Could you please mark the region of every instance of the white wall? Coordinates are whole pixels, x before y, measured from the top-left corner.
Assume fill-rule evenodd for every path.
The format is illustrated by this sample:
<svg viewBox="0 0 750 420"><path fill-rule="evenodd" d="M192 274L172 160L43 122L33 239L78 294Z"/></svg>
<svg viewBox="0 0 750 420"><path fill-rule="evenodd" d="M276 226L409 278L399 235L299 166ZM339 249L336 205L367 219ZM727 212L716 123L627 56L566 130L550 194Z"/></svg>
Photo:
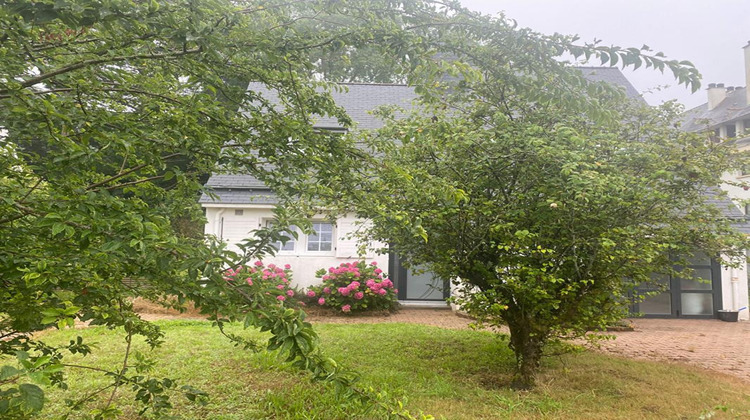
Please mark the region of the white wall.
<svg viewBox="0 0 750 420"><path fill-rule="evenodd" d="M733 268L722 266L721 270L722 290L722 299L723 307L719 309L730 310L734 310L748 306L748 281L747 264L744 260L738 268ZM750 320L750 311L744 309L739 316L741 320ZM736 281L733 283L733 276ZM726 256L721 257L726 259Z"/></svg>
<svg viewBox="0 0 750 420"><path fill-rule="evenodd" d="M350 214L338 219L333 233L334 241L332 251L314 252L306 252L305 235L301 235L294 251L279 251L276 256L262 259L267 264L271 263L281 266L287 264L291 265L293 284L299 288L303 288L321 282L315 276L315 272L320 269L339 265L343 262L350 262L360 259L357 254L357 241L346 236L357 228L357 219ZM250 236L252 231L261 227L268 221L273 219L273 206L224 205L214 207L209 205L205 206L207 222L204 232L209 235L214 235L228 242L230 246ZM376 261L379 267L385 271L388 267L388 255L377 255L371 250L363 257L367 262ZM243 215L235 215L235 210L242 210ZM323 214L312 220L324 220ZM373 246L379 247L378 243Z"/></svg>

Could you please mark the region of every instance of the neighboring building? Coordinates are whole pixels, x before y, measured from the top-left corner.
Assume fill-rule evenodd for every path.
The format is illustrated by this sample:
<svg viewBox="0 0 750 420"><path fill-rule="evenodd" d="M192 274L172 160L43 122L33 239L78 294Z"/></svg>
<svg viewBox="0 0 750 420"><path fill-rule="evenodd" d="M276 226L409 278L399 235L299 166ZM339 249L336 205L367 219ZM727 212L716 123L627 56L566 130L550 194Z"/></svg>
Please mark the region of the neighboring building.
<svg viewBox="0 0 750 420"><path fill-rule="evenodd" d="M274 193L260 181L249 175L213 175L206 185L214 197L204 194L199 201L206 210L207 223L204 232L234 244L249 236L253 230L273 222L273 209L278 201ZM317 234L311 235L300 234L298 240L286 243L274 258L266 258L267 262L291 265L296 285L304 288L316 282L315 271L358 258L356 241L347 236L356 226L357 220L351 215L340 218L332 225L322 214L312 220ZM707 279L707 283L690 282L686 280L669 279L669 291L653 297L634 309L655 316L678 317L715 317L717 309L732 309L732 285L730 272L719 267L713 259L698 257L693 267L696 273ZM396 105L406 109L411 109L417 96L410 86L391 84L343 84L348 90L331 92L335 102L345 110L356 124L356 129L366 130L380 128L383 123L372 115L371 111L382 105ZM445 305L444 300L449 294L449 287L438 288L433 286L435 282L430 273L412 274L401 265L396 255L377 255L368 250L367 260L376 261L388 273L399 291L398 298L403 303L429 305ZM616 67L581 67L584 77L594 81L604 81L624 88L629 97L645 103L636 90ZM314 125L321 129L336 130L341 128L334 119L319 119ZM274 94L257 85L251 87L271 101L275 101ZM731 273L745 279L744 290L747 291L745 269ZM731 202L716 201L729 211L733 206ZM742 217L741 213L728 213L729 217ZM747 303L747 293L739 301Z"/></svg>
<svg viewBox="0 0 750 420"><path fill-rule="evenodd" d="M744 54L746 86L726 86L722 83L709 83L707 90L707 102L685 112L682 117L682 130L693 132L706 132L714 140L733 139L739 150L750 150L750 78L750 42L743 48ZM721 270L721 284L716 284L713 293L720 295L725 309L737 309L748 306L748 282L746 264L737 270L725 268ZM750 199L750 189L728 184L721 184L722 189L741 206L731 205L724 200L718 203L726 213L728 218L734 219L736 228L743 233L750 234L747 211L749 207L742 202ZM750 182L750 171L739 171L725 174L724 179L731 182ZM740 313L740 319L750 319L750 315L747 310Z"/></svg>

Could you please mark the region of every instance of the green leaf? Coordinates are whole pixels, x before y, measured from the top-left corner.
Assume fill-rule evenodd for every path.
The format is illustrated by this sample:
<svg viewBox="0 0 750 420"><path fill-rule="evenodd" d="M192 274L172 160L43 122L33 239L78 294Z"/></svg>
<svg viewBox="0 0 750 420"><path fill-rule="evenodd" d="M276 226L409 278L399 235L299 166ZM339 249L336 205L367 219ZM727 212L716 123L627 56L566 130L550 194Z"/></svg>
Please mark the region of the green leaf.
<svg viewBox="0 0 750 420"><path fill-rule="evenodd" d="M44 391L39 387L32 384L22 384L18 386L20 394L19 397L21 404L29 410L33 412L41 411L44 405Z"/></svg>

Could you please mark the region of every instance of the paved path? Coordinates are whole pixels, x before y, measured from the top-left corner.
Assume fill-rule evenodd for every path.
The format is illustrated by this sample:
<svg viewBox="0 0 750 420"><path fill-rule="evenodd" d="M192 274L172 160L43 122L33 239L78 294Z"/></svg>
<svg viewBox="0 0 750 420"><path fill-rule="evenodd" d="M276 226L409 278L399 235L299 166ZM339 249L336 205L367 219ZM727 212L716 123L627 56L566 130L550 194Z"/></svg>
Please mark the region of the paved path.
<svg viewBox="0 0 750 420"><path fill-rule="evenodd" d="M636 331L614 333L617 338L602 345L604 351L637 359L664 360L686 363L729 374L750 382L750 322L739 322L733 323L713 320L659 319L632 319Z"/></svg>
<svg viewBox="0 0 750 420"><path fill-rule="evenodd" d="M649 319L633 319L634 331L615 332L616 339L607 341L602 344L602 351L631 358L686 363L729 374L750 382L750 322L729 323L715 320ZM416 309L406 308L395 314L371 316L329 316L313 315L309 317L312 322L330 323L368 323L395 322L416 323L454 329L467 328L471 320L457 315L448 310L424 309Z"/></svg>

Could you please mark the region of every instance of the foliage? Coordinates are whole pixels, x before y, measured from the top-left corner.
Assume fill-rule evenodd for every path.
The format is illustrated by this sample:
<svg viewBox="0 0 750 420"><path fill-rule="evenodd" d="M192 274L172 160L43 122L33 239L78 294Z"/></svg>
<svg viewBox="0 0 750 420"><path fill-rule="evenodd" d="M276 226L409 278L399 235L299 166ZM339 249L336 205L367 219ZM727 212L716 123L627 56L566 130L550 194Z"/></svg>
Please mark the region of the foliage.
<svg viewBox="0 0 750 420"><path fill-rule="evenodd" d="M272 264L265 266L263 262L259 260L247 267L241 266L236 269L230 269L226 271L225 280L242 288L244 292L253 295L263 294L272 296L280 302L284 302L285 306L294 308L298 306L298 302L296 298L298 294L291 284L292 280L292 273L288 264L282 268Z"/></svg>
<svg viewBox="0 0 750 420"><path fill-rule="evenodd" d="M306 294L311 301L321 306L339 310L345 313L384 310L394 311L398 306L397 293L391 280L383 276L383 272L374 261L368 264L364 261L356 261L352 263L341 263L339 267L331 267L327 270L321 268L315 276L323 281L320 285L310 287Z"/></svg>
<svg viewBox="0 0 750 420"><path fill-rule="evenodd" d="M574 115L567 116L558 110L549 115L537 110L527 115L510 116L502 112L486 113L486 101L476 101L465 115L435 110L433 117L416 116L392 123L373 137L380 153L367 189L380 199L371 206L361 204L360 215L374 220L373 234L416 263L428 263L439 276L453 280L459 295L455 302L482 322L510 327L510 343L518 358L518 376L515 387L530 387L548 340L582 336L591 328L601 328L627 314L631 293L637 285L652 282L651 273L672 273L675 262L698 249L727 258L742 258L747 239L733 230L719 208L706 201L707 194L715 194L722 173L731 167L733 145L707 143L702 136L682 133L671 124L676 114L672 108L631 110L624 104L619 122L593 124Z"/></svg>
<svg viewBox="0 0 750 420"><path fill-rule="evenodd" d="M300 312L263 299L251 299L223 278L228 267L236 268L269 251L290 223L307 230L305 218L322 199L342 198L337 187L352 187L360 153L351 138L314 129L314 118L331 118L347 129L353 124L327 93L336 87L319 79L313 57L352 47L382 48L418 78L441 70L425 57L468 50L463 40L484 37L486 47L508 52L508 57L530 69L538 68L527 47L535 44L548 53L559 48L615 62L617 56L671 69L696 87L691 66L636 51L592 45L575 46L573 38L557 36L543 38L515 28L506 21L483 17L444 2L367 0L286 2L276 1L175 0L170 2L110 0L33 1L17 0L0 4L0 233L0 353L30 352L29 359L45 355L33 333L54 326L63 327L77 320L123 330L127 349L135 336L145 336L152 347L162 343L162 331L134 314L130 299L137 296L179 307L189 298L223 325L223 319L246 319L247 325L265 328L276 334L270 342L319 378L336 378L336 368L311 349L303 333L313 337ZM195 200L208 173L222 171L252 174L272 188L285 202L276 211L278 223L243 243L240 253L229 252L221 243L203 240L188 228L203 219ZM58 360L52 357L29 372L16 374L0 382L5 409L21 415L39 407L36 389L25 386L27 380L66 386L55 378ZM115 391L140 377L128 351L119 370L109 372L110 384L90 392ZM159 383L143 382L142 402L157 411L168 407L163 397L174 385L159 378ZM539 104L569 90L580 78L562 78L533 96ZM102 417L116 413L112 396L91 415ZM259 83L259 90L246 90L248 80ZM598 109L591 101L578 108ZM495 70L518 74L499 65Z"/></svg>

